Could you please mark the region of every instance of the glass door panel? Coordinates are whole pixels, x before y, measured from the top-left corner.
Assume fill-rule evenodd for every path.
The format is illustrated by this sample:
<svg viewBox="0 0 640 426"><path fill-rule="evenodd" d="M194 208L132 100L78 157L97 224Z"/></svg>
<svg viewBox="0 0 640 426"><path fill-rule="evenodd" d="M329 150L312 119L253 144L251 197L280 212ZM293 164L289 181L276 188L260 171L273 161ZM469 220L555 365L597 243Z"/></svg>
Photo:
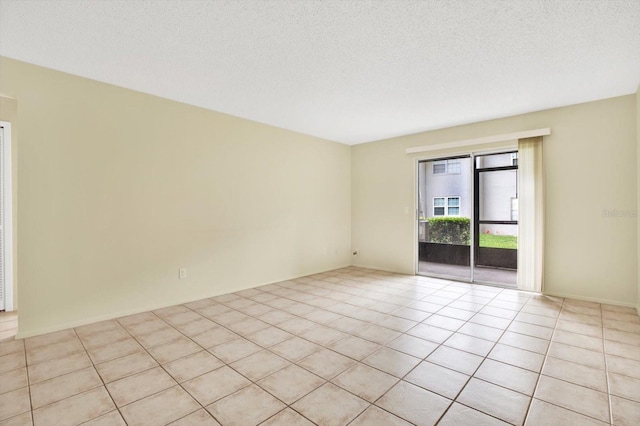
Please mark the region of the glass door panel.
<svg viewBox="0 0 640 426"><path fill-rule="evenodd" d="M471 219L473 211L472 180L471 157L455 157L419 162L418 167L418 241L419 249L418 272L422 274L471 280Z"/></svg>

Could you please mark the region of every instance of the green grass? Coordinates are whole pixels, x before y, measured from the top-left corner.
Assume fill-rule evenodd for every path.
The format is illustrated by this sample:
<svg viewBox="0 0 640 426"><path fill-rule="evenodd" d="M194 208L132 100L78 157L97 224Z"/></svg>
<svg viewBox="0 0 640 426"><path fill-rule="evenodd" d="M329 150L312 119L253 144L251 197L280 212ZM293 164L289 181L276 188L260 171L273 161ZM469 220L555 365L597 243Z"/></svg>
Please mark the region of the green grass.
<svg viewBox="0 0 640 426"><path fill-rule="evenodd" d="M517 237L515 236L498 235L490 234L480 234L480 247L500 248L511 249L517 249Z"/></svg>

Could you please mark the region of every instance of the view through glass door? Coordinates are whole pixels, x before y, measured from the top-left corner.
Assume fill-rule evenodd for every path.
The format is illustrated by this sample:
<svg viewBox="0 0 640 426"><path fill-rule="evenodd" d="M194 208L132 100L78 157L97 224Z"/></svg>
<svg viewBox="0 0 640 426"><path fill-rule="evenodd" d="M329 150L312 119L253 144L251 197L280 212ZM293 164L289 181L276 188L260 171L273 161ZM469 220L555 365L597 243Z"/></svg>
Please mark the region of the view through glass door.
<svg viewBox="0 0 640 426"><path fill-rule="evenodd" d="M517 184L517 151L497 154L470 156L462 156L420 161L418 167L418 273L422 275L517 287L517 223L518 207Z"/></svg>

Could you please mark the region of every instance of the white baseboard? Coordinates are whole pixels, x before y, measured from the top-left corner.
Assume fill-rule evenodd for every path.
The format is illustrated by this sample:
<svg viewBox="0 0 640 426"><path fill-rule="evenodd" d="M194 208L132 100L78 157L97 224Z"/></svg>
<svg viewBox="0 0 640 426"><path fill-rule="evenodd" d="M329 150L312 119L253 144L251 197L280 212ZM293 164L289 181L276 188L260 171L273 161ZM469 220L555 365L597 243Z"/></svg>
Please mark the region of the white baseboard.
<svg viewBox="0 0 640 426"><path fill-rule="evenodd" d="M637 305L633 303L623 302L614 300L599 298L590 297L572 294L553 292L548 292L544 291L543 294L545 295L573 299L585 301L593 302L618 306L629 307L638 309Z"/></svg>
<svg viewBox="0 0 640 426"><path fill-rule="evenodd" d="M193 297L176 300L171 305L161 304L150 304L126 310L108 313L92 317L84 318L78 320L42 328L29 330L25 332L20 331L20 321L18 321L18 331L15 339L21 339L81 326L122 317L159 309L169 306L179 305L217 296L228 293L210 293L194 299ZM309 272L301 275L296 275L279 279L269 282L265 282L236 289L234 292L282 282L316 274L344 268L352 265L342 265L328 269Z"/></svg>

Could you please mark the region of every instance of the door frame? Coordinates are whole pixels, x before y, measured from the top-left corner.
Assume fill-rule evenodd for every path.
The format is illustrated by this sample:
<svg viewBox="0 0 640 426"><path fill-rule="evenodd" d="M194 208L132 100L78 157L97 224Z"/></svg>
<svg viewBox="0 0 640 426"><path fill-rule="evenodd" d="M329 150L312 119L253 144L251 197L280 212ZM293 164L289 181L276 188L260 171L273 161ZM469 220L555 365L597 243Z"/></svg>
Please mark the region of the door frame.
<svg viewBox="0 0 640 426"><path fill-rule="evenodd" d="M13 234L13 196L12 163L12 137L11 122L0 121L0 128L2 128L2 140L3 144L2 149L3 173L3 204L4 210L3 215L4 223L2 224L3 228L4 284L4 311L14 311L14 280L13 261L14 257Z"/></svg>
<svg viewBox="0 0 640 426"><path fill-rule="evenodd" d="M476 237L475 222L476 218L475 205L476 192L475 175L475 166L476 156L517 152L517 145L511 145L481 150L474 150L445 152L438 154L416 157L414 161L414 210L415 214L414 219L414 267L415 275L452 280L462 282L501 287L506 287L500 284L474 280L475 258L476 254L474 249ZM427 161L433 161L447 159L466 157L470 158L470 171L473 181L471 187L471 198L474 204L471 215L470 222L470 277L467 279L445 275L435 274L423 275L419 270L419 192L420 188L419 175L419 163Z"/></svg>

